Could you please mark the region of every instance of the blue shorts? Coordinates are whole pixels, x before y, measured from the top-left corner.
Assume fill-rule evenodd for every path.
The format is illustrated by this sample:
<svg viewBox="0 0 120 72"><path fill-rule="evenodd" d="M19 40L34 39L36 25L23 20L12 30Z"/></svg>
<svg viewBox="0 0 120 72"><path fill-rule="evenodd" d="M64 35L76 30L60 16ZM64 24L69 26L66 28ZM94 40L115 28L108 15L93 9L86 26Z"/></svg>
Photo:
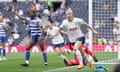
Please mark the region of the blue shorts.
<svg viewBox="0 0 120 72"><path fill-rule="evenodd" d="M78 39L77 37L77 41L81 41L83 45L85 42L85 37L79 37Z"/></svg>
<svg viewBox="0 0 120 72"><path fill-rule="evenodd" d="M0 43L5 43L7 39L6 37L0 37Z"/></svg>
<svg viewBox="0 0 120 72"><path fill-rule="evenodd" d="M32 37L31 35L31 40L35 41L33 42L38 42L40 39L40 35L33 35Z"/></svg>
<svg viewBox="0 0 120 72"><path fill-rule="evenodd" d="M54 48L59 48L64 47L64 43L59 43L61 44L54 44Z"/></svg>

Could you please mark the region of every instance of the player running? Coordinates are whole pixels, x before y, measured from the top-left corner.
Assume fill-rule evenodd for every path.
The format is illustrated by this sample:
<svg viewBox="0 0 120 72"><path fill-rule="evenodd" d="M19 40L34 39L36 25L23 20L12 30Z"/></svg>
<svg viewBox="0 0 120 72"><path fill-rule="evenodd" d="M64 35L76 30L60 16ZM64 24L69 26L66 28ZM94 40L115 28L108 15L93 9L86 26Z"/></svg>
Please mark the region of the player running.
<svg viewBox="0 0 120 72"><path fill-rule="evenodd" d="M86 54L91 56L93 58L94 62L98 62L98 60L92 51L89 50L88 41L87 43L86 41L83 46L83 49ZM73 43L70 42L68 45L70 50L73 51L74 50L73 46L74 47L75 42ZM89 39L87 39L85 38L85 41Z"/></svg>
<svg viewBox="0 0 120 72"><path fill-rule="evenodd" d="M94 67L93 62L96 62L98 61L94 55L89 49L88 46L84 45L82 47L86 55L89 62L89 65L92 70ZM66 65L68 66L79 65L80 63L77 56L75 55L74 54L74 58L68 61ZM70 43L69 47L72 51L74 49L73 46L75 44L71 43ZM93 61L93 60L94 60L95 61Z"/></svg>
<svg viewBox="0 0 120 72"><path fill-rule="evenodd" d="M22 20L26 20L24 21L28 22L29 25L31 38L28 45L26 49L25 58L25 63L21 64L21 66L23 66L28 67L29 65L30 54L30 50L38 41L41 48L44 61L44 64L47 65L47 56L45 52L44 53L44 48L43 44L44 46L44 42L41 38L40 40L40 37L42 33L42 24L41 19L36 16L36 12L34 11L29 11L28 13L29 17L28 18L21 16L17 13L15 12L15 8L11 6L12 12Z"/></svg>
<svg viewBox="0 0 120 72"><path fill-rule="evenodd" d="M68 60L64 54L65 53L64 46L64 40L61 34L60 33L60 29L56 26L53 25L52 21L48 21L47 25L48 27L47 33L46 40L49 38L53 39L52 40L52 43L57 53L64 61L66 63Z"/></svg>
<svg viewBox="0 0 120 72"><path fill-rule="evenodd" d="M62 24L61 24L60 28L66 31L65 33L67 34L69 39L71 43L74 42L75 42L74 47L75 53L78 58L78 59L80 63L80 66L79 64L77 68L79 69L84 68L84 64L86 64L86 57L84 52L82 48L82 46L84 43L85 39L84 35L81 30L80 27L80 25L84 25L85 26L91 30L92 30L92 32L96 34L99 33L90 26L88 26L90 25L86 23L83 19L77 18L73 16L73 11L70 9L69 8L66 12L66 18L68 19L63 20Z"/></svg>
<svg viewBox="0 0 120 72"><path fill-rule="evenodd" d="M6 45L5 44L7 39L6 36L6 32L8 29L8 24L5 23L7 22L4 22L3 18L4 20L3 15L0 11L0 61L6 61L7 60L6 56L6 52L5 49ZM1 54L1 52L2 52L2 53Z"/></svg>

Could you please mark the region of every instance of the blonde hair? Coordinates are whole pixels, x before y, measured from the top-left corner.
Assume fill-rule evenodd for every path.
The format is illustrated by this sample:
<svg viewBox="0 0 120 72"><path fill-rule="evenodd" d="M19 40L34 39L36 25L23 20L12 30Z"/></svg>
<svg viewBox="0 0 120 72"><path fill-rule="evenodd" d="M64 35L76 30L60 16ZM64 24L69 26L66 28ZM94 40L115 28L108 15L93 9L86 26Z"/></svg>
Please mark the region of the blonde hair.
<svg viewBox="0 0 120 72"><path fill-rule="evenodd" d="M66 10L66 14L69 13L73 13L72 9L70 8Z"/></svg>

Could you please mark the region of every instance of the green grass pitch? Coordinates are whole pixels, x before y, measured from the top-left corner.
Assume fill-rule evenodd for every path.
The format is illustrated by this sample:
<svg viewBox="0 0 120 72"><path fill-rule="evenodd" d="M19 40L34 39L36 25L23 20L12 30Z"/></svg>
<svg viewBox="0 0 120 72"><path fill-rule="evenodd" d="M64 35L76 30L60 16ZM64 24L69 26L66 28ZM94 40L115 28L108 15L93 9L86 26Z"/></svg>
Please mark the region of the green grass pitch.
<svg viewBox="0 0 120 72"><path fill-rule="evenodd" d="M2 60L0 63L0 72L95 72L88 67L90 66L87 66L83 69L78 70L76 67L77 66L70 67L66 67L63 62L59 57L57 54L53 53L48 53L48 66L44 66L42 57L41 53L31 53L30 64L30 66L28 67L21 67L20 64L23 63L24 63L24 53L11 53L7 54L7 56L8 60L4 62ZM106 66L109 70L109 72L113 72L114 66L116 65L103 65ZM70 58L68 59L73 58L73 54L65 54ZM102 57L98 57L99 59ZM96 55L98 55L97 53Z"/></svg>

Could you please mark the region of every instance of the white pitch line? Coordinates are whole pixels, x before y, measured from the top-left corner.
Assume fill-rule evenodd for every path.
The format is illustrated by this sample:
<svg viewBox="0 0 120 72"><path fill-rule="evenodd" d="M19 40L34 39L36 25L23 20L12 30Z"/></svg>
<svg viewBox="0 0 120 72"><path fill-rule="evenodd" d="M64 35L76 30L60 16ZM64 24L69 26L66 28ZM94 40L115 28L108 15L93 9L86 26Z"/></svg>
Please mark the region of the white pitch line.
<svg viewBox="0 0 120 72"><path fill-rule="evenodd" d="M112 61L116 61L118 59L112 59L110 60L104 60L99 62L102 62Z"/></svg>
<svg viewBox="0 0 120 72"><path fill-rule="evenodd" d="M45 72L49 72L61 70L67 69L75 67L76 66L68 66L70 67L66 67L55 69L50 70L46 71L42 71Z"/></svg>
<svg viewBox="0 0 120 72"><path fill-rule="evenodd" d="M66 67L54 69L46 71L42 71L45 72L49 72L61 70L67 69L75 67L76 66L69 66L71 67ZM117 63L102 63L105 61L113 61L117 59L112 59L114 60L108 60L100 61L93 64L119 64Z"/></svg>
<svg viewBox="0 0 120 72"><path fill-rule="evenodd" d="M119 64L117 63L94 63L97 64L101 64L110 65L113 64L111 65Z"/></svg>
<svg viewBox="0 0 120 72"><path fill-rule="evenodd" d="M109 63L111 61L117 61L117 59L113 59L111 60L106 60L94 63L95 64L119 64L117 62L113 63ZM106 63L107 61L108 63Z"/></svg>

